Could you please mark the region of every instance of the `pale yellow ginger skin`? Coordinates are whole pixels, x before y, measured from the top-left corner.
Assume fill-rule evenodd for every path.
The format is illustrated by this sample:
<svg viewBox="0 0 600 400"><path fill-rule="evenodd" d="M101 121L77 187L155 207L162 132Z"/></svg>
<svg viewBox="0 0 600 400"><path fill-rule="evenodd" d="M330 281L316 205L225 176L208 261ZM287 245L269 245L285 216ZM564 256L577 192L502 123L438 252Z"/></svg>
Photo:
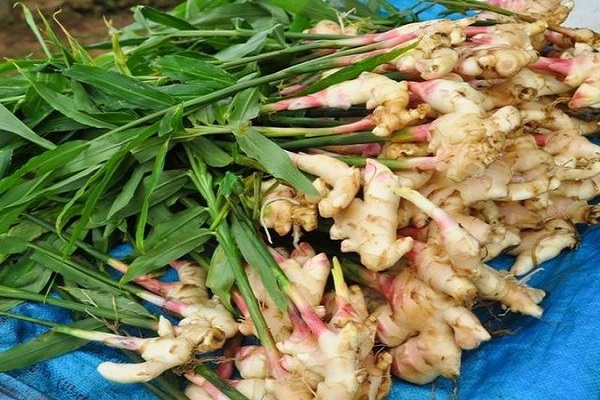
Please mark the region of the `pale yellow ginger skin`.
<svg viewBox="0 0 600 400"><path fill-rule="evenodd" d="M410 91L416 91L432 109L442 114L456 113L485 115L488 110L492 110L496 105L493 98L476 89L468 83L459 79L455 80L447 76L443 79L435 79L427 82L427 85L409 85Z"/></svg>
<svg viewBox="0 0 600 400"><path fill-rule="evenodd" d="M432 123L431 136L429 147L430 151L436 154L438 158L442 160L444 172L449 179L459 182L471 176L482 176L485 172L485 168L499 158L504 145L507 134L518 128L522 124L519 110L511 106L507 106L498 110L489 117L482 117L481 114L452 113L441 116Z"/></svg>
<svg viewBox="0 0 600 400"><path fill-rule="evenodd" d="M522 135L515 138L507 139L502 158L509 166L512 173L510 182L506 185L508 190L507 195L501 200L510 201L524 200L557 189L561 181L554 176L555 164L554 160L551 155L539 148L532 136L528 135Z"/></svg>
<svg viewBox="0 0 600 400"><path fill-rule="evenodd" d="M375 354L371 353L368 356L364 367L367 375L366 380L362 382L358 390L354 396L355 399L374 400L380 400L385 398L391 389L392 383L391 375L390 371L392 362L392 357L388 351L379 351Z"/></svg>
<svg viewBox="0 0 600 400"><path fill-rule="evenodd" d="M394 282L399 297L395 298L391 308L386 305L379 308L375 313L378 319L378 339L388 346L395 347L403 343L417 333L430 329L435 330L447 325L451 327L455 335L454 340L468 348L474 348L474 344L489 340L489 335L475 316L455 299L435 290L417 276L416 271L409 269L403 269L397 275Z"/></svg>
<svg viewBox="0 0 600 400"><path fill-rule="evenodd" d="M455 300L434 290L416 276L414 271L403 268L396 277L394 283L396 296L390 305L380 306L375 312L379 322L378 336L380 341L392 347L391 352L394 361L392 367L394 374L415 383L427 383L441 375L454 378L459 372L461 348L469 349L477 347L482 341L490 340L490 336L477 319L467 308L463 307Z"/></svg>
<svg viewBox="0 0 600 400"><path fill-rule="evenodd" d="M399 93L405 90L402 84L382 75L368 72L364 72L356 79L333 85L327 89L328 93L327 100L327 106L346 109L353 105L365 104L368 109L375 108L379 103L393 98ZM374 93L377 93L377 99L374 98Z"/></svg>
<svg viewBox="0 0 600 400"><path fill-rule="evenodd" d="M539 71L534 71L528 68L523 68L509 79L493 86L490 90L499 98L501 93L506 93L506 104L513 104L520 103L524 100L532 100L535 96L539 97L546 96L567 94L572 90L569 86L552 74Z"/></svg>
<svg viewBox="0 0 600 400"><path fill-rule="evenodd" d="M415 257L414 263L418 277L439 292L447 294L456 300L461 305L469 306L474 303L477 293L477 289L469 279L463 276L458 275L447 256L440 247L441 246L431 243L426 244L418 244L418 250Z"/></svg>
<svg viewBox="0 0 600 400"><path fill-rule="evenodd" d="M252 378L235 381L234 387L247 398L253 400L284 400L288 399L299 400L310 400L314 399L314 395L311 389L300 381L296 379L275 379L271 378L263 379ZM199 384L202 380L196 379L186 387L185 392L186 396L191 400L227 400L229 398L219 392L216 396L206 390Z"/></svg>
<svg viewBox="0 0 600 400"><path fill-rule="evenodd" d="M385 143L383 146L379 155L381 158L385 158L396 159L407 157L422 157L429 156L430 152L428 146L430 145L427 143ZM409 170L407 171L401 171L403 172L414 172ZM398 175L399 170L395 173Z"/></svg>
<svg viewBox="0 0 600 400"><path fill-rule="evenodd" d="M206 272L198 265L191 262L183 261L177 263L177 271L179 278L179 282L174 282L164 286L167 290L162 294L169 298L177 299L189 305L189 307L184 308L181 314L184 318L178 323L176 330L183 329L195 329L204 330L206 326L211 330L216 329L220 330L228 339L237 333L238 327L237 323L233 318L231 314L225 307L217 296L209 297L206 285ZM192 327L196 324L196 328Z"/></svg>
<svg viewBox="0 0 600 400"><path fill-rule="evenodd" d="M323 34L338 35L342 34L347 35L357 35L357 27L354 25L341 25L337 22L325 19L318 22L312 27L304 31L305 33L316 34Z"/></svg>
<svg viewBox="0 0 600 400"><path fill-rule="evenodd" d="M318 201L318 206L319 214L324 217L331 217L348 206L354 199L360 187L360 170L349 166L343 162L327 155L314 154L316 155L289 153L291 158L298 168L308 173L318 177L330 188L325 196Z"/></svg>
<svg viewBox="0 0 600 400"><path fill-rule="evenodd" d="M298 260L292 258L280 263L280 267L282 268L286 275L303 294L306 300L312 307L316 307L320 304L330 272L330 263L325 253L319 253L301 264Z"/></svg>
<svg viewBox="0 0 600 400"><path fill-rule="evenodd" d="M421 332L416 336L412 337L401 345L392 349L391 353L393 358L392 371L395 375L403 379L416 384L425 384L431 382L441 375L451 379L457 378L460 372L461 358L461 350L455 343L451 330L447 326Z"/></svg>
<svg viewBox="0 0 600 400"><path fill-rule="evenodd" d="M479 46L476 48L467 48L462 50L454 71L465 78L494 79L511 77L517 74L521 69L537 60L539 56L535 49L528 50L521 48L505 46Z"/></svg>
<svg viewBox="0 0 600 400"><path fill-rule="evenodd" d="M543 262L555 257L563 250L569 248L574 248L578 242L578 235L573 223L561 218L557 218L544 222L546 223L538 230L525 230L521 232L521 243L515 248L510 250L509 253L517 256L515 261L510 271L517 276L526 274L538 266Z"/></svg>
<svg viewBox="0 0 600 400"><path fill-rule="evenodd" d="M281 237L287 234L292 230L296 231L301 228L307 232L313 231L317 226L317 212L316 203L308 201L304 195L297 192L289 186L277 183L274 179L263 182L261 186L263 193L268 192L263 198L263 211L261 221L265 228L273 228Z"/></svg>
<svg viewBox="0 0 600 400"><path fill-rule="evenodd" d="M520 202L501 202L498 204L499 210L502 214L505 223L525 229L541 229L546 222L555 218L565 218L575 224L579 223L594 224L598 222L600 210L600 206L596 205L590 205L584 200L562 196L555 191L543 197L541 196Z"/></svg>
<svg viewBox="0 0 600 400"><path fill-rule="evenodd" d="M499 301L513 311L539 318L542 316L542 308L538 305L546 294L543 290L532 288L518 282L513 275L502 271L498 271L482 263L478 279L473 280L478 289L479 294L482 298Z"/></svg>
<svg viewBox="0 0 600 400"><path fill-rule="evenodd" d="M483 0L494 6L505 8L512 11L538 19L543 20L549 24L560 25L567 17L574 5L573 1L553 0L540 0L536 1L524 0ZM509 17L504 16L488 11L477 14L479 19L488 19L499 20L509 19Z"/></svg>
<svg viewBox="0 0 600 400"><path fill-rule="evenodd" d="M394 188L397 184L395 176L389 169L382 164L374 160L368 160L363 173L363 199L355 198L347 208L333 215L334 223L330 230L330 236L334 239L342 239L341 248L342 252L357 252L360 256L362 264L370 270L379 271L389 268L411 249L413 240L409 238L403 238L397 239L396 232L398 225L397 211L400 199L394 192Z"/></svg>
<svg viewBox="0 0 600 400"><path fill-rule="evenodd" d="M478 43L482 42L492 45L508 46L529 49L535 48L532 40L544 33L548 26L546 21L541 20L529 23L513 23L497 24L489 27L490 31L473 35L469 39L474 42Z"/></svg>
<svg viewBox="0 0 600 400"><path fill-rule="evenodd" d="M270 372L269 369L268 360L264 349L262 346L252 345L247 345L238 349L235 354L234 360L236 368L241 377L245 379L261 378L263 379L269 376Z"/></svg>
<svg viewBox="0 0 600 400"><path fill-rule="evenodd" d="M408 85L406 81L402 81L381 87L377 87L372 90L372 97L367 104L368 109L375 108L371 117L377 126L373 130L373 135L384 137L391 135L394 131L398 130L418 120L424 119L430 111L429 107L423 104L414 109L407 109L409 101Z"/></svg>
<svg viewBox="0 0 600 400"><path fill-rule="evenodd" d="M456 36L453 38L442 32L428 32L422 36L415 48L400 56L394 61L396 68L400 71L409 73L415 71L425 80L440 78L449 73L453 70L459 58L457 50L452 47L462 41L467 37L463 34L458 41Z"/></svg>
<svg viewBox="0 0 600 400"><path fill-rule="evenodd" d="M591 200L600 194L600 175L597 175L591 178L574 181L563 181L555 192L566 197L587 201Z"/></svg>
<svg viewBox="0 0 600 400"><path fill-rule="evenodd" d="M488 166L482 175L470 177L456 184L455 188L459 193L464 203L469 204L484 200L505 198L508 194L508 184L511 178L510 165L504 161L500 160L496 160Z"/></svg>
<svg viewBox="0 0 600 400"><path fill-rule="evenodd" d="M143 344L138 350L141 356L146 361L138 363L123 363L103 362L97 367L98 371L104 378L115 382L124 383L147 382L157 377L169 369L185 364L189 362L195 351L198 344L202 337L194 338L187 334L182 334L176 336L172 324L166 319L161 317L159 321L158 337L146 339Z"/></svg>
<svg viewBox="0 0 600 400"><path fill-rule="evenodd" d="M457 272L469 278L477 288L479 296L499 301L514 311L537 317L541 317L542 311L538 304L543 297L543 291L536 290L519 284L510 277L483 264L482 260L485 256L480 243L467 231L459 225L442 209L437 206L418 192L413 190L401 188L396 190L396 192L416 205L433 218L438 229L430 229L430 235L428 240L441 244Z"/></svg>

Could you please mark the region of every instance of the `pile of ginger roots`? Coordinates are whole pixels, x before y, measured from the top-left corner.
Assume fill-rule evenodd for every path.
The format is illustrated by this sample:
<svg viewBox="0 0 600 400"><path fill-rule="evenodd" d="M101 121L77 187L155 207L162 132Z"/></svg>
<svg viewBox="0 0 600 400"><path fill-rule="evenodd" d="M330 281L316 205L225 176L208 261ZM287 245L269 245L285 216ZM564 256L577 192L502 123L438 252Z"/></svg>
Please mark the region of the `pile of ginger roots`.
<svg viewBox="0 0 600 400"><path fill-rule="evenodd" d="M262 225L282 236L293 236L294 250L271 248L272 254L293 285L290 308L284 312L267 296L255 271L247 271L276 344L276 349L239 343L226 350L216 372L250 399L381 399L390 391L392 375L416 384L430 383L438 377L456 378L460 374L461 351L474 349L492 337L472 310L479 301L496 302L508 311L541 318L544 290L527 286L527 279L543 262L578 244L576 225L597 223L600 207L588 203L600 193L600 148L587 137L599 130L597 118L600 102L600 40L594 31L560 27L573 4L552 1L524 2L487 1L531 17L532 23L488 13L456 20L443 19L409 24L382 34L367 34L371 41L391 41L387 51L412 43L416 46L396 59L354 79L306 96L293 97L293 86L285 92L288 98L265 106L268 113L322 107L345 109L365 105L368 117L348 121L348 127L366 127L383 140L377 143L310 149L302 153L288 152L296 167L313 177L319 196L308 196L275 179L263 182ZM217 328L206 309L225 311L216 296L209 299L199 266L192 279L181 283L186 290L200 290L195 310L174 327L161 319L163 335L175 342L189 326L227 332L222 339L257 335L243 299L234 293L233 300L244 317L242 321L227 320L225 328ZM351 259L339 262L302 239L305 232L315 231L325 225L329 235ZM188 370L186 394L192 399L227 398L203 377ZM165 369L190 362L184 357L141 378L125 378L119 365L103 365L101 373L126 381L149 380ZM495 269L485 264L503 253L516 257L509 271ZM326 20L311 32L353 34L351 29ZM339 155L360 155L367 160L363 167L348 166ZM388 160L403 161L401 170L386 166ZM390 79L388 72L401 72L406 80ZM168 295L185 303L186 297L175 291ZM490 25L475 24L486 17L497 22ZM149 364L158 355L141 353ZM348 65L359 60L355 55L347 60Z"/></svg>
<svg viewBox="0 0 600 400"><path fill-rule="evenodd" d="M289 156L301 170L312 175L322 197L311 199L283 184L265 181L266 205L264 224L283 235L316 229L321 218L330 219L329 236L340 241L341 252L357 253L363 271L356 271L370 321L375 320L375 350L383 367L389 365L392 374L417 385L431 382L439 376L458 377L462 350L471 350L491 337L470 309L480 300L497 301L510 311L539 318L544 292L525 284L541 263L578 244L577 224L597 224L600 207L588 203L600 193L600 148L587 137L600 131L600 37L590 30L558 28L573 4L548 1L535 2L540 9L535 22L518 22L487 13L459 20L435 20L397 28L398 35L417 40L415 48L390 63L312 95L286 99L269 106L273 112L318 107L346 108L363 104L372 111L366 119L352 124L371 127L374 134L386 139L383 143L315 149ZM509 271L496 270L485 264L503 253L516 257ZM365 168L350 167L337 158L340 153L367 156ZM405 160L407 168L393 171L384 164L386 159ZM395 70L411 78L399 81L384 75ZM487 26L473 25L482 18L493 18L500 23ZM322 26L334 33L346 29L329 21Z"/></svg>

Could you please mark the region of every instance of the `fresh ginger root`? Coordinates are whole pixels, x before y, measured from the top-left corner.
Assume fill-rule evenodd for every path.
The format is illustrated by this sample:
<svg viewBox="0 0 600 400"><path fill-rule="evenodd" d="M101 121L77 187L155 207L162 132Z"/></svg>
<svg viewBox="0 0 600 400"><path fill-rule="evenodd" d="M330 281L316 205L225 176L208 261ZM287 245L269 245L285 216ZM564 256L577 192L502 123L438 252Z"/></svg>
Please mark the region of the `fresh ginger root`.
<svg viewBox="0 0 600 400"><path fill-rule="evenodd" d="M110 346L124 348L137 351L145 361L138 363L125 363L103 362L97 368L99 373L105 378L112 381L122 383L147 382L155 378L164 372L172 368L187 364L192 358L198 347L206 337L195 330L183 328L176 334L175 329L167 319L161 317L159 321L158 337L145 339L123 337L116 335L104 334L108 337L102 342ZM222 345L224 341L224 336L218 346L210 350L214 350Z"/></svg>
<svg viewBox="0 0 600 400"><path fill-rule="evenodd" d="M360 255L362 264L372 270L379 271L389 268L411 249L413 240L409 238L397 238L396 233L398 225L397 213L400 197L395 194L393 189L397 184L394 174L382 164L374 160L369 159L363 173L363 200L354 198L347 208L333 215L334 223L330 230L330 236L334 239L342 239L341 248L343 252L356 252Z"/></svg>
<svg viewBox="0 0 600 400"><path fill-rule="evenodd" d="M331 157L324 155L316 155L289 153L292 160L297 167L302 170L320 178L317 186L323 187L322 182L332 189L323 189L327 192L322 198L318 200L318 206L319 214L324 217L331 217L348 206L354 198L360 187L360 170L348 166L343 162Z"/></svg>
<svg viewBox="0 0 600 400"><path fill-rule="evenodd" d="M315 202L309 202L303 194L297 192L289 186L278 183L274 180L269 180L262 183L261 190L266 194L263 198L263 210L261 217L261 224L266 228L273 228L281 237L293 231L296 241L299 239L301 229L307 232L314 231L317 227L317 210Z"/></svg>

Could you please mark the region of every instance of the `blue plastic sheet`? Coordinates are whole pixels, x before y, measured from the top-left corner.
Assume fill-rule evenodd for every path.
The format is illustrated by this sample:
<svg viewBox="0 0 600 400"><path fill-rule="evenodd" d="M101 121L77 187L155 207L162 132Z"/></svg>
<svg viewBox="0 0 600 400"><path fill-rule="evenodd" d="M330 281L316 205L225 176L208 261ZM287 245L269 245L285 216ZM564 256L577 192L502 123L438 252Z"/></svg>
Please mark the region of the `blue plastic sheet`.
<svg viewBox="0 0 600 400"><path fill-rule="evenodd" d="M481 345L478 349L464 352L461 376L456 382L438 378L433 384L418 386L395 381L389 399L408 400L452 400L456 399L475 400L557 400L561 399L594 400L600 399L600 268L600 226L594 226L582 230L580 246L574 251L566 251L552 261L542 265L543 270L532 277L528 284L548 291L542 305L546 312L540 320L509 313L494 324L504 329L504 334ZM0 399L96 400L129 398L135 400L156 399L143 385L122 385L106 381L96 371L96 366L103 361L128 362L127 358L119 351L91 344L78 351L23 369L0 374ZM15 320L0 317L0 351L40 335L46 328ZM25 303L12 310L21 314L65 323L69 321L67 312L56 308ZM512 260L507 257L494 262L496 267L507 268ZM413 2L391 1L405 7ZM427 15L434 18L434 9Z"/></svg>

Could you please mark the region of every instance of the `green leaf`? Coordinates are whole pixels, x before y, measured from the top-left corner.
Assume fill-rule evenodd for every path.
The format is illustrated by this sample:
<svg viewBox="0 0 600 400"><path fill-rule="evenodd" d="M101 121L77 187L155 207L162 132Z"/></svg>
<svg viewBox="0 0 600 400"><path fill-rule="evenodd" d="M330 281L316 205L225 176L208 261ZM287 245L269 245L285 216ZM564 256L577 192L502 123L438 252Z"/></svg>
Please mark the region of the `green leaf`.
<svg viewBox="0 0 600 400"><path fill-rule="evenodd" d="M148 214L148 211L150 207L151 197L155 188L159 182L164 169L166 157L170 146L169 137L160 146L155 158L151 174L147 182L142 206L137 217L135 237L136 246L143 254L144 250L144 236Z"/></svg>
<svg viewBox="0 0 600 400"><path fill-rule="evenodd" d="M235 281L235 277L233 271L223 247L219 244L213 253L207 275L206 284L223 302L228 308L231 308L231 290Z"/></svg>
<svg viewBox="0 0 600 400"><path fill-rule="evenodd" d="M99 128L114 128L115 126L92 116L84 112L78 111L77 105L73 99L60 93L55 91L26 74L25 74L30 84L40 96L42 98L54 109L66 116L76 121L89 126Z"/></svg>
<svg viewBox="0 0 600 400"><path fill-rule="evenodd" d="M17 237L13 236L4 235L0 235L0 254L5 255L16 254L24 252L28 247L28 241L22 238Z"/></svg>
<svg viewBox="0 0 600 400"><path fill-rule="evenodd" d="M150 164L143 164L134 169L129 178L115 198L107 214L106 218L110 220L114 215L128 205L134 197L136 191L140 185L142 179L147 172L151 170Z"/></svg>
<svg viewBox="0 0 600 400"><path fill-rule="evenodd" d="M29 255L21 258L17 263L10 265L6 264L0 267L0 285L6 286L14 288L23 289L33 292L40 292L47 284L52 274L51 270L45 268L40 264L31 259ZM21 300L13 300L3 299L0 303L0 311L8 311L21 302Z"/></svg>
<svg viewBox="0 0 600 400"><path fill-rule="evenodd" d="M213 237L213 233L208 229L199 227L194 221L191 221L181 229L168 236L161 239L161 241L132 262L126 274L122 277L121 282L124 283L128 282L140 275L148 273L167 264L172 261L180 258L197 249Z"/></svg>
<svg viewBox="0 0 600 400"><path fill-rule="evenodd" d="M232 156L219 147L212 141L204 137L201 136L194 139L189 145L193 150L193 151L198 153L208 166L219 168L230 165L233 161Z"/></svg>
<svg viewBox="0 0 600 400"><path fill-rule="evenodd" d="M21 5L24 17L29 27L34 34L43 50L47 58L52 58L52 55L46 44L46 41L40 31L30 10L26 7L24 3L20 2L15 4Z"/></svg>
<svg viewBox="0 0 600 400"><path fill-rule="evenodd" d="M280 27L280 25L276 25L271 28L257 33L251 37L244 43L234 44L222 50L215 54L215 57L222 62L232 61L243 57L247 55L259 53L265 45L267 39L274 30Z"/></svg>
<svg viewBox="0 0 600 400"><path fill-rule="evenodd" d="M205 10L196 17L189 21L197 27L193 28L197 30L199 26L204 26L212 28L219 26L231 26L231 21L236 18L242 17L248 20L252 20L260 18L268 18L272 15L268 11L257 5L248 2L243 3L236 3L228 4L208 10Z"/></svg>
<svg viewBox="0 0 600 400"><path fill-rule="evenodd" d="M84 83L117 98L122 100L127 103L139 107L153 109L162 109L173 105L177 103L175 99L155 88L137 79L112 71L100 67L88 65L76 64L70 68L63 71L65 75L80 82Z"/></svg>
<svg viewBox="0 0 600 400"><path fill-rule="evenodd" d="M169 213L163 218L155 223L152 231L147 238L146 243L148 248L152 248L156 246L160 246L164 238L176 235L179 230L186 229L187 224L193 224L201 227L208 220L208 214L205 208L197 205L175 214Z"/></svg>
<svg viewBox="0 0 600 400"><path fill-rule="evenodd" d="M32 158L12 174L0 180L0 193L1 193L15 186L21 182L26 175L30 180L38 176L42 176L63 166L82 152L87 147L88 143L83 141L71 141L52 149Z"/></svg>
<svg viewBox="0 0 600 400"><path fill-rule="evenodd" d="M112 291L109 292L101 290L81 288L77 287L63 286L61 288L80 302L84 304L88 304L96 307L100 307L108 309L114 309L118 313L126 312L148 318L154 318L154 315L150 312L138 302L121 294L118 294Z"/></svg>
<svg viewBox="0 0 600 400"><path fill-rule="evenodd" d="M248 125L250 121L258 116L260 112L260 92L258 88L248 88L236 94L229 107L227 113L227 119L228 123L232 128L233 130L241 128Z"/></svg>
<svg viewBox="0 0 600 400"><path fill-rule="evenodd" d="M46 139L39 136L20 120L3 105L0 102L0 131L6 131L17 135L46 149L52 149L56 147L56 145Z"/></svg>
<svg viewBox="0 0 600 400"><path fill-rule="evenodd" d="M294 96L302 96L308 94L317 92L335 84L343 82L357 78L362 72L369 71L373 71L375 68L396 58L408 51L416 47L417 43L415 43L391 51L387 53L378 55L371 57L339 70L328 76L312 84L307 88L298 93L294 94Z"/></svg>
<svg viewBox="0 0 600 400"><path fill-rule="evenodd" d="M167 27L169 27L181 30L196 30L196 27L185 20L166 13L158 10L154 8L147 6L139 6L138 9L144 17L151 21Z"/></svg>
<svg viewBox="0 0 600 400"><path fill-rule="evenodd" d="M25 78L16 74L15 76L8 76L0 78L0 98L4 98L3 99L16 96L21 96L25 94L27 89L27 82ZM0 70L0 76L2 73Z"/></svg>
<svg viewBox="0 0 600 400"><path fill-rule="evenodd" d="M171 197L179 194L180 196L186 194L182 190L190 178L185 170L168 170L163 173L160 181L153 192L151 197L150 204L153 205L160 203ZM119 221L124 218L135 215L139 212L144 195L143 187L145 184L144 182L138 189L130 202L113 216L112 221ZM92 214L88 227L89 228L105 225L108 221L106 217L112 200L107 204L99 204ZM147 181L147 177L144 181Z"/></svg>
<svg viewBox="0 0 600 400"><path fill-rule="evenodd" d="M7 148L0 149L0 179L5 177L13 157L13 149L7 147Z"/></svg>
<svg viewBox="0 0 600 400"><path fill-rule="evenodd" d="M267 0L267 2L279 7L291 13L300 15L316 21L325 19L336 20L338 17L336 11L325 2L320 0L296 0L292 1L288 0Z"/></svg>
<svg viewBox="0 0 600 400"><path fill-rule="evenodd" d="M28 342L20 344L5 351L0 354L0 372L5 372L29 366L67 353L75 350L87 344L89 341L82 339L75 338L71 336L54 332L48 332ZM99 330L106 327L98 320L90 318L91 319L81 320L69 325L71 328L75 328L89 330Z"/></svg>
<svg viewBox="0 0 600 400"><path fill-rule="evenodd" d="M76 284L85 288L102 290L106 292L110 292L117 295L121 292L114 286L93 276L87 270L93 268L88 265L82 265L64 257L59 249L54 250L45 246L32 245L35 249L30 258L42 265L50 271L53 271L61 275L66 279L76 283ZM110 279L107 275L105 279ZM109 307L111 310L113 307Z"/></svg>
<svg viewBox="0 0 600 400"><path fill-rule="evenodd" d="M235 133L237 141L240 147L245 154L261 163L270 174L277 178L284 180L298 190L303 192L309 195L318 196L317 192L310 180L297 169L288 156L279 146L252 128L242 131L241 130Z"/></svg>
<svg viewBox="0 0 600 400"><path fill-rule="evenodd" d="M157 59L153 64L154 68L159 72L168 77L184 82L204 81L214 87L228 87L236 82L235 78L225 71L217 66L195 58L179 55L166 55Z"/></svg>
<svg viewBox="0 0 600 400"><path fill-rule="evenodd" d="M174 108L169 110L161 120L159 125L158 134L159 137L170 137L176 134L184 131L183 120L183 107L179 105Z"/></svg>
<svg viewBox="0 0 600 400"><path fill-rule="evenodd" d="M232 220L231 231L238 247L242 255L249 265L259 273L263 285L266 291L281 310L287 309L288 303L287 297L278 284L276 276L273 272L273 268L279 269L279 267L257 234L255 230L248 225L245 221L241 221L234 217Z"/></svg>

